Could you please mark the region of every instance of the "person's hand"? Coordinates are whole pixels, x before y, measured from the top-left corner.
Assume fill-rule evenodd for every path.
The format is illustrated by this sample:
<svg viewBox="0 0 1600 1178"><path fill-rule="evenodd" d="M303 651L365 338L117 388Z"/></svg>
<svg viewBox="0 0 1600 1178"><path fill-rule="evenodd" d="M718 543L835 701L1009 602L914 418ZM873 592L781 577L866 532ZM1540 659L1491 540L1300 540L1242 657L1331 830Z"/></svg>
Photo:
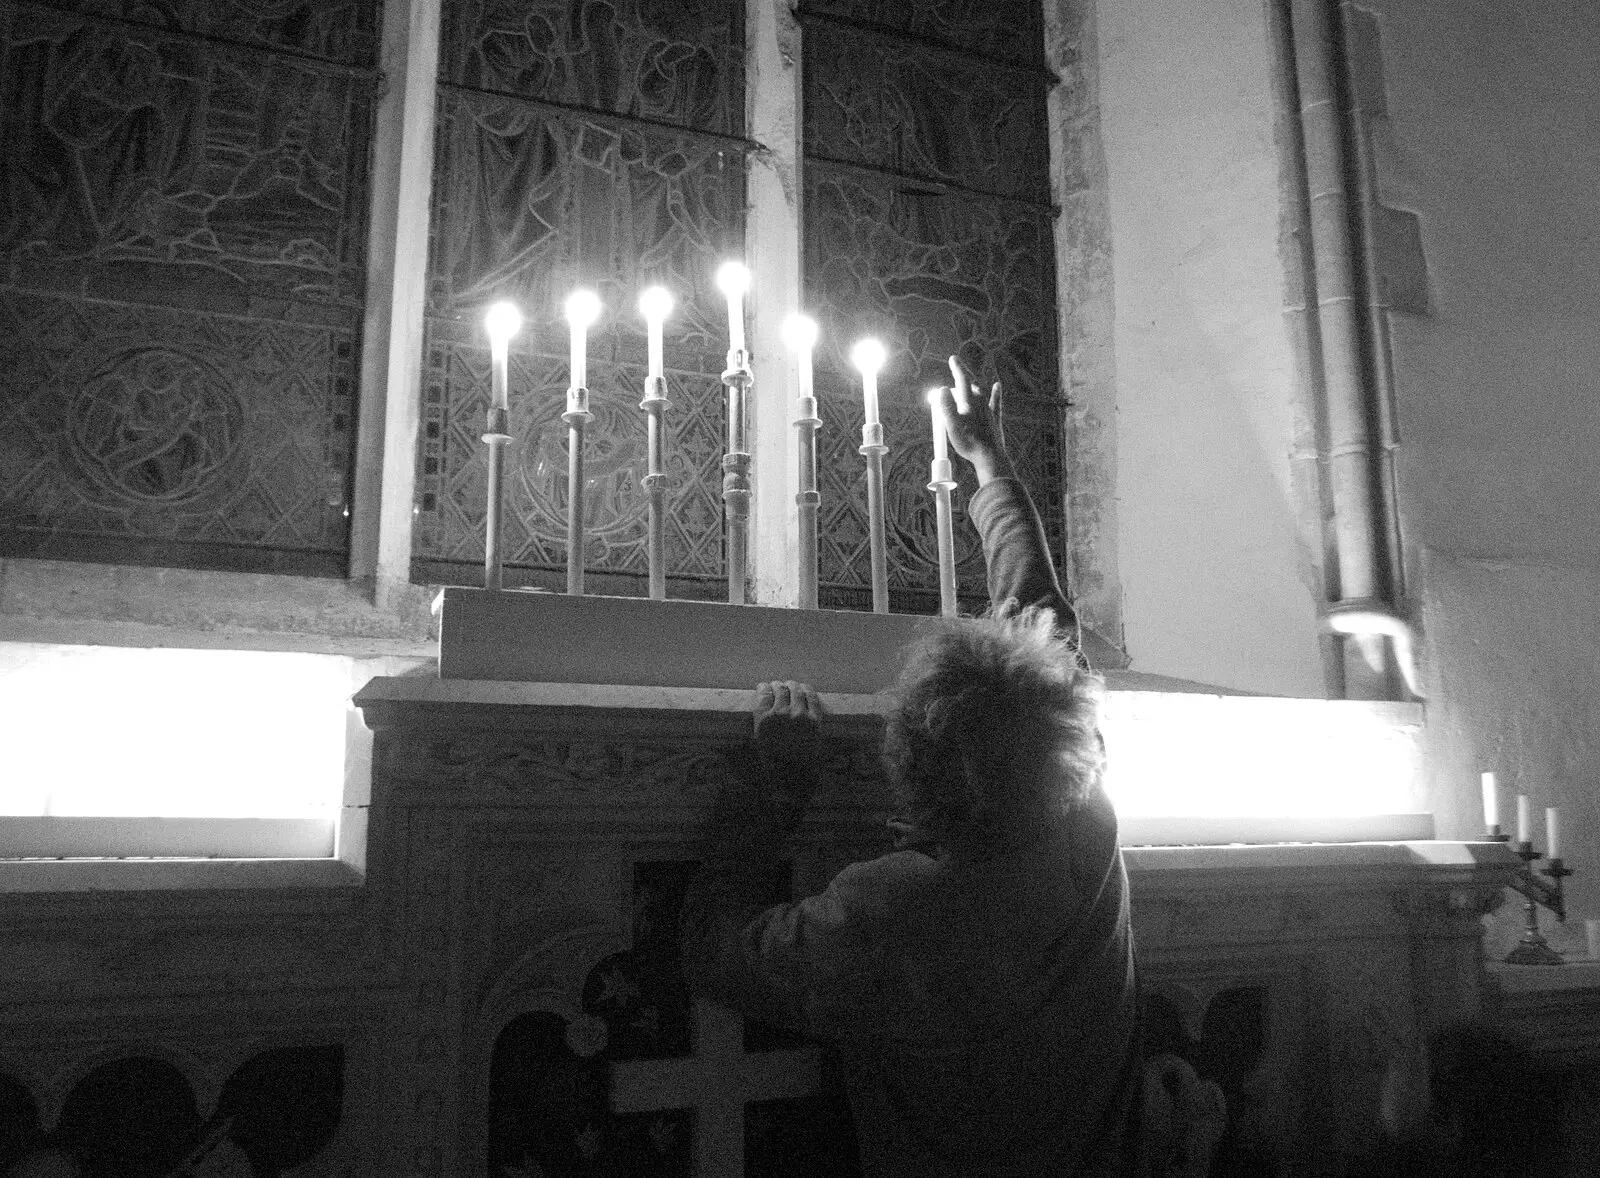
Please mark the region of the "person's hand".
<svg viewBox="0 0 1600 1178"><path fill-rule="evenodd" d="M1002 386L998 381L994 383L987 398L983 397L959 359L951 355L949 362L954 386L939 389L939 397L951 448L973 465L980 487L997 477L1006 477L1014 472L1005 451L1002 419L1003 397Z"/></svg>
<svg viewBox="0 0 1600 1178"><path fill-rule="evenodd" d="M822 713L820 698L808 684L791 681L774 681L760 683L756 689L756 702L753 712L755 744L764 768L776 773L790 772L797 768L813 768L816 762Z"/></svg>
<svg viewBox="0 0 1600 1178"><path fill-rule="evenodd" d="M816 790L822 711L819 695L807 684L791 681L774 681L758 684L753 715L756 752L764 780L762 784L775 809L775 815L782 826L796 823Z"/></svg>

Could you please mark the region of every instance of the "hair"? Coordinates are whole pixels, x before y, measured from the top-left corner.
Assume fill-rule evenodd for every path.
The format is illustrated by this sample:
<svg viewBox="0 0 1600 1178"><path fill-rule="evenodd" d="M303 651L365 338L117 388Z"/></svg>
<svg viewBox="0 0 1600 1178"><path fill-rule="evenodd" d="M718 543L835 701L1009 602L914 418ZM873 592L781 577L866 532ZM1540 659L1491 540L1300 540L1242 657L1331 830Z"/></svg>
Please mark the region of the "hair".
<svg viewBox="0 0 1600 1178"><path fill-rule="evenodd" d="M1102 778L1105 750L1097 727L1102 680L1081 667L1078 649L1056 629L1055 613L1039 606L1019 611L1009 602L982 617L945 623L914 646L896 687L884 743L884 764L899 805L931 833L964 846L984 850L1032 839L1082 802Z"/></svg>

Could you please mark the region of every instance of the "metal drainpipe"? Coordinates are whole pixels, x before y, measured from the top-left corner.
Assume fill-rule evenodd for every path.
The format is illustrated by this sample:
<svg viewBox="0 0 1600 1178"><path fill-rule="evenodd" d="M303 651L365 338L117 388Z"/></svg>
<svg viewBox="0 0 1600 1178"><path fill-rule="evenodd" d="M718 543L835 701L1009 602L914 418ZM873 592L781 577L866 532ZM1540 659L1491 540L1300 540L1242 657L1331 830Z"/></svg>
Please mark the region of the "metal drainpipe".
<svg viewBox="0 0 1600 1178"><path fill-rule="evenodd" d="M1339 106L1341 55L1333 20L1335 0L1287 0L1294 77L1286 92L1298 95L1316 295L1316 319L1326 411L1326 457L1337 568L1336 601L1324 618L1325 631L1345 636L1343 695L1349 698L1386 698L1394 693L1385 641L1403 627L1407 639L1395 643L1408 685L1417 685L1409 626L1387 604L1380 548L1387 527L1378 510L1372 420L1378 413L1369 396L1371 377L1365 333L1368 327L1356 259L1371 263L1370 240L1353 240L1352 227L1363 220L1347 187L1346 128Z"/></svg>
<svg viewBox="0 0 1600 1178"><path fill-rule="evenodd" d="M1350 111L1359 229L1363 262L1367 276L1365 315L1369 334L1371 374L1378 442L1375 471L1382 526L1383 555L1391 600L1397 603L1405 600L1406 591L1395 472L1395 454L1399 446L1394 389L1388 299L1378 269L1376 215L1378 201L1376 171L1367 124L1371 114L1363 105L1366 96L1357 81L1354 54L1347 49L1343 56ZM1355 46L1355 5L1349 0L1342 0L1340 7L1341 29L1346 47Z"/></svg>

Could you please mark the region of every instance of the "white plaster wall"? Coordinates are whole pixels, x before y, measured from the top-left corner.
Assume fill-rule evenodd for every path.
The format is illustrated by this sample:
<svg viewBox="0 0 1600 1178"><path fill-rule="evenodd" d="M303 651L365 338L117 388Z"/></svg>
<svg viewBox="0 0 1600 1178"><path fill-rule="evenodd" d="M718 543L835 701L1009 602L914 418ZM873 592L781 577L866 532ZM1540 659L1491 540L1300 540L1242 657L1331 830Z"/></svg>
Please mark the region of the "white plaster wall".
<svg viewBox="0 0 1600 1178"><path fill-rule="evenodd" d="M1290 477L1292 358L1283 320L1283 279L1277 247L1279 203L1269 45L1262 0L1099 0L1100 129L1105 148L1116 304L1118 567L1124 593L1124 633L1133 668L1261 692L1314 696L1326 694L1315 628L1316 541L1299 533Z"/></svg>
<svg viewBox="0 0 1600 1178"><path fill-rule="evenodd" d="M1569 856L1580 873L1569 881L1578 915L1600 916L1600 463L1600 14L1592 0L1376 0L1368 5L1379 21L1389 117L1374 130L1383 201L1419 213L1430 286L1430 314L1394 319L1394 361L1402 443L1399 461L1402 520L1420 584L1429 661L1432 794L1442 836L1465 835L1481 828L1476 773L1494 767L1542 804L1560 803L1569 814Z"/></svg>

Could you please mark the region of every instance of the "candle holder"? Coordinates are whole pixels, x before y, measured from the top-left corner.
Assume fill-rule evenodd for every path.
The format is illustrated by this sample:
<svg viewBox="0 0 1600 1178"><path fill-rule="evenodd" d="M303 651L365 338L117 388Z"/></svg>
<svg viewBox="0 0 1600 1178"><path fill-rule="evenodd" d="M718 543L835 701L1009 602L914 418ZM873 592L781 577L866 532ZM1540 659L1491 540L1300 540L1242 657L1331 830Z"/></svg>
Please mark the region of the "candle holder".
<svg viewBox="0 0 1600 1178"><path fill-rule="evenodd" d="M1504 959L1506 963L1520 965L1563 965L1564 960L1559 953L1551 949L1539 929L1539 906L1548 907L1562 923L1565 919L1563 879L1573 873L1560 858L1550 858L1548 867L1536 871L1532 865L1543 857L1529 842L1519 842L1515 851L1524 864L1510 884L1525 897L1526 930L1519 942ZM1547 877L1551 882L1546 884L1539 875Z"/></svg>
<svg viewBox="0 0 1600 1178"><path fill-rule="evenodd" d="M799 476L800 486L795 499L798 510L799 549L798 553L799 607L806 609L818 609L817 541L820 494L817 488L817 432L822 425L815 396L801 396L797 403L797 415L793 423L797 431Z"/></svg>
<svg viewBox="0 0 1600 1178"><path fill-rule="evenodd" d="M641 481L648 494L647 551L648 555L649 597L655 600L665 600L664 507L664 494L668 479L664 469L665 428L664 411L670 407L664 376L646 376L644 397L640 404L647 414L647 473Z"/></svg>
<svg viewBox="0 0 1600 1178"><path fill-rule="evenodd" d="M585 386L569 386L567 393L567 410L561 417L569 426L568 444L569 452L568 513L567 594L576 596L584 594L584 549L585 539L584 506L584 442L585 426L594 418L589 409L589 392Z"/></svg>
<svg viewBox="0 0 1600 1178"><path fill-rule="evenodd" d="M504 446L510 441L508 408L492 407L487 412L486 430L481 440L489 446L486 513L485 588L497 591L503 589L503 557L501 544L504 470Z"/></svg>
<svg viewBox="0 0 1600 1178"><path fill-rule="evenodd" d="M723 495L726 516L728 599L729 604L746 604L747 586L749 518L751 491L750 473L751 459L747 439L747 402L753 378L745 349L737 348L729 350L726 369L720 378L727 390L727 448L722 463L724 472Z"/></svg>
<svg viewBox="0 0 1600 1178"><path fill-rule="evenodd" d="M880 422L867 422L862 429L862 444L858 450L866 460L871 571L873 610L877 613L889 613L883 485L883 457L889 450L883 442L883 430Z"/></svg>
<svg viewBox="0 0 1600 1178"><path fill-rule="evenodd" d="M952 618L957 617L957 599L953 543L951 494L957 483L953 477L952 464L948 458L932 460L929 488L935 495L937 539L939 566L941 617Z"/></svg>

